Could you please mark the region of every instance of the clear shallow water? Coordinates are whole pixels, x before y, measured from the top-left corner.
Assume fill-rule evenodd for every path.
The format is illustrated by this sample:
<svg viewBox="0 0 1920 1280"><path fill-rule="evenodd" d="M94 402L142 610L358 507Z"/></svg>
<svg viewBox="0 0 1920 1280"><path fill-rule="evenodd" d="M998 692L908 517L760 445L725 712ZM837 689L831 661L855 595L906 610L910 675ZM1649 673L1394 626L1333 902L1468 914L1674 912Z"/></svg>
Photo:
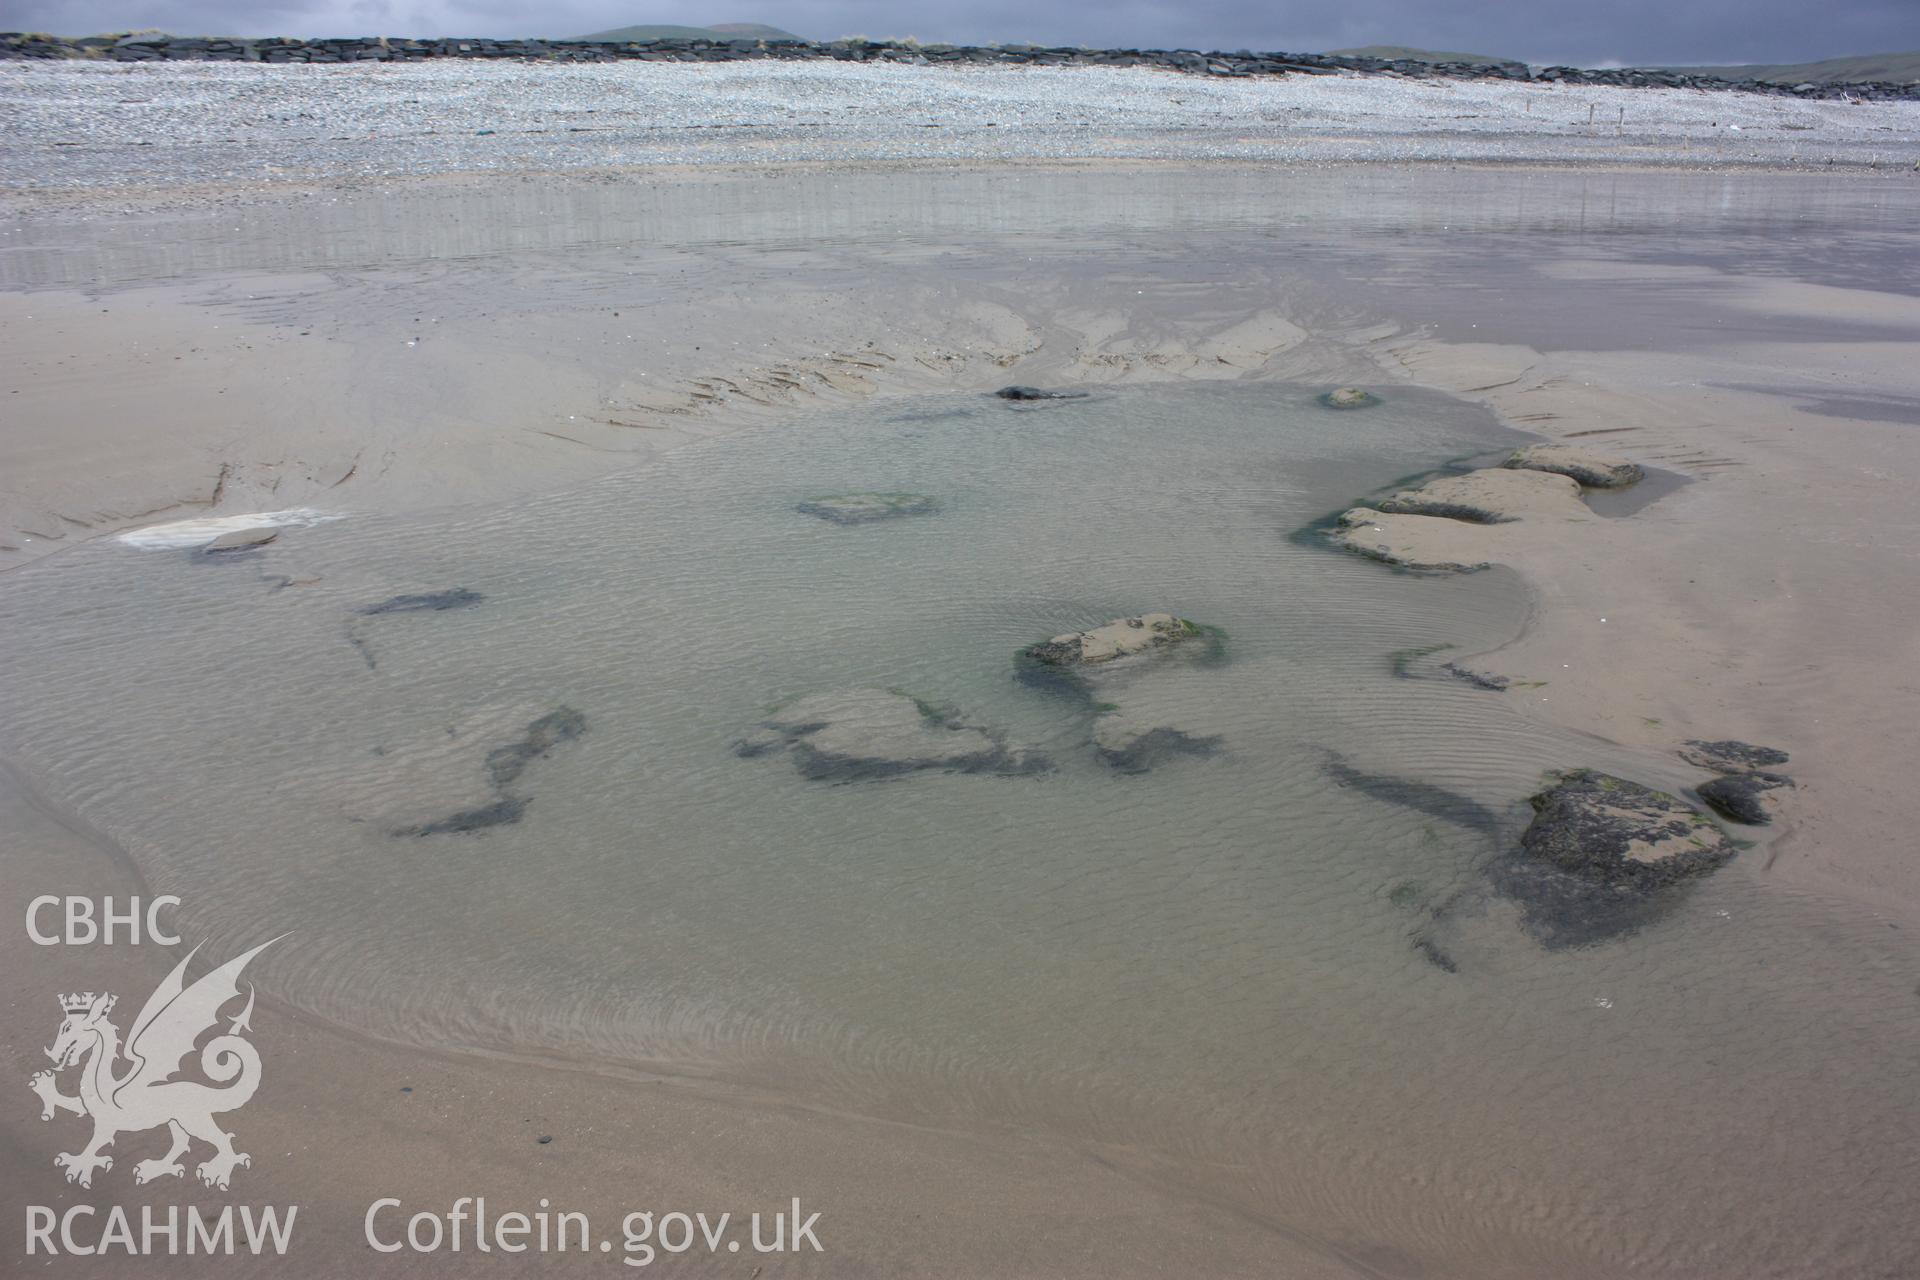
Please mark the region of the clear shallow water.
<svg viewBox="0 0 1920 1280"><path fill-rule="evenodd" d="M1529 601L1509 574L1413 578L1288 537L1301 526L1409 473L1512 444L1480 409L1413 390L1370 412L1329 413L1306 387L1260 384L1129 389L1023 411L978 396L892 401L689 446L642 470L528 504L412 520L359 516L291 531L258 555L222 561L98 542L10 575L0 595L0 745L44 790L127 848L155 890L184 896L183 924L222 951L294 929L259 970L276 997L402 1041L589 1059L762 1086L798 1100L927 1123L1020 1128L1123 1146L1159 1177L1206 1184L1265 1221L1416 1258L1478 1249L1736 1275L1875 1264L1913 1187L1917 1030L1910 939L1837 906L1782 894L1736 863L1637 934L1595 949L1544 951L1479 884L1479 869L1519 828L1518 802L1545 768L1586 763L1677 786L1679 767L1524 722L1511 702L1448 678L1399 679L1391 654L1446 642L1471 655L1522 629ZM1163 672L1167 697L1225 739L1220 755L1122 776L1094 762L1078 712L1012 679L1015 650L1054 633L1160 607L1228 630L1226 664ZM907 688L1052 753L1060 768L1036 778L929 775L844 786L804 780L785 758L739 760L727 744L783 696L871 684ZM485 755L561 705L583 713L587 732L526 770L522 821L482 832L414 838L393 831L485 802ZM794 512L807 496L867 489L933 493L939 514L845 529ZM483 597L467 608L364 616L355 611L396 595L460 587ZM1387 798L1328 767L1335 758L1362 774L1416 780L1479 805ZM1441 938L1457 972L1430 963L1420 939Z"/></svg>

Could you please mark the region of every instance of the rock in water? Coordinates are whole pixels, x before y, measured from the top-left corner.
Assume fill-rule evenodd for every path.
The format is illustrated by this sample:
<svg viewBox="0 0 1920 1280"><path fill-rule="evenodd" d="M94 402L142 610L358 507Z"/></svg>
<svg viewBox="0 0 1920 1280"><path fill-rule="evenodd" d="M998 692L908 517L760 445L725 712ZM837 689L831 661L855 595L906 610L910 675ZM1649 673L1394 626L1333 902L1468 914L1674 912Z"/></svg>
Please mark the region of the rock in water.
<svg viewBox="0 0 1920 1280"><path fill-rule="evenodd" d="M1438 476L1415 488L1398 491L1375 504L1380 511L1392 514L1431 516L1484 524L1505 523L1533 517L1580 518L1590 513L1580 500L1578 482L1565 476L1544 472L1491 468L1458 475Z"/></svg>
<svg viewBox="0 0 1920 1280"><path fill-rule="evenodd" d="M586 731L586 719L581 713L569 707L562 707L530 723L520 740L492 750L486 758L486 766L494 788L503 793L516 782L530 763L549 754L555 746L581 736Z"/></svg>
<svg viewBox="0 0 1920 1280"><path fill-rule="evenodd" d="M1217 633L1167 612L1154 612L1116 620L1090 630L1056 636L1024 651L1023 657L1047 666L1066 667L1097 664L1149 650L1200 638L1217 639Z"/></svg>
<svg viewBox="0 0 1920 1280"><path fill-rule="evenodd" d="M1673 797L1640 784L1592 770L1580 769L1563 774L1530 799L1536 815L1520 839L1524 854L1590 883L1607 888L1645 892L1711 872L1735 856L1735 847L1707 817Z"/></svg>
<svg viewBox="0 0 1920 1280"><path fill-rule="evenodd" d="M991 393L998 398L1011 401L1025 401L1071 399L1083 398L1088 394L1084 391L1072 390L1047 390L1021 385L1010 385Z"/></svg>
<svg viewBox="0 0 1920 1280"><path fill-rule="evenodd" d="M1504 818L1470 795L1412 777L1367 771L1356 767L1342 754L1329 750L1324 753L1322 768L1328 778L1341 787L1354 789L1375 799L1435 817L1486 837L1491 842L1499 842L1506 828Z"/></svg>
<svg viewBox="0 0 1920 1280"><path fill-rule="evenodd" d="M484 598L480 593L464 587L457 587L448 590L430 593L397 595L376 603L359 607L354 611L357 616L366 617L450 610L478 605ZM361 625L349 620L346 629L346 637L362 658L369 670L377 670L377 657Z"/></svg>
<svg viewBox="0 0 1920 1280"><path fill-rule="evenodd" d="M389 833L398 837L423 837L451 834L465 834L521 821L531 800L517 790L528 765L549 755L556 746L580 737L587 729L587 719L578 711L564 705L530 722L517 740L489 750L482 763L490 799L433 820L393 827Z"/></svg>
<svg viewBox="0 0 1920 1280"><path fill-rule="evenodd" d="M1122 772L1134 773L1145 772L1177 756L1205 756L1215 753L1221 740L1218 735L1199 735L1171 726L1154 724L1148 719L1117 709L1101 714L1094 722L1092 739L1097 757L1104 763Z"/></svg>
<svg viewBox="0 0 1920 1280"><path fill-rule="evenodd" d="M1611 489L1628 487L1644 479L1645 473L1641 466L1628 460L1565 445L1543 444L1520 449L1501 464L1505 468L1542 471L1567 476L1587 487Z"/></svg>
<svg viewBox="0 0 1920 1280"><path fill-rule="evenodd" d="M1354 387L1343 387L1324 394L1319 398L1322 404L1329 408L1340 410L1356 409L1373 406L1380 403L1379 399L1362 389Z"/></svg>
<svg viewBox="0 0 1920 1280"><path fill-rule="evenodd" d="M1199 625L1168 612L1154 612L1113 621L1089 630L1061 635L1021 651L1021 676L1026 683L1059 689L1097 712L1090 733L1096 758L1123 772L1144 772L1175 756L1212 754L1222 738L1172 722L1187 717L1187 708L1155 691L1149 656L1179 646L1206 659L1224 654L1224 634L1217 628Z"/></svg>
<svg viewBox="0 0 1920 1280"><path fill-rule="evenodd" d="M962 722L956 711L890 689L856 688L808 696L775 709L754 730L733 745L737 755L753 757L788 748L799 771L809 778L848 780L885 778L925 770L971 773L1029 774L1049 767L1038 752L1009 750L1000 734Z"/></svg>
<svg viewBox="0 0 1920 1280"><path fill-rule="evenodd" d="M858 493L813 498L799 504L795 510L841 525L853 525L933 512L938 508L935 499L927 495L903 493Z"/></svg>
<svg viewBox="0 0 1920 1280"><path fill-rule="evenodd" d="M1786 751L1732 740L1707 741L1689 740L1679 753L1683 759L1699 767L1722 773L1738 773L1784 765L1789 762L1790 756Z"/></svg>
<svg viewBox="0 0 1920 1280"><path fill-rule="evenodd" d="M1790 758L1786 751L1733 740L1689 740L1678 754L1693 765L1724 775L1699 786L1698 795L1716 811L1731 820L1749 825L1769 825L1779 804L1774 792L1795 786L1789 777L1764 770L1768 767L1786 764Z"/></svg>
<svg viewBox="0 0 1920 1280"><path fill-rule="evenodd" d="M1778 803L1771 793L1779 789L1794 787L1792 780L1782 775L1757 771L1748 773L1724 775L1700 786L1697 790L1700 797L1715 810L1730 820L1748 825L1769 825Z"/></svg>
<svg viewBox="0 0 1920 1280"><path fill-rule="evenodd" d="M356 612L364 616L374 616L394 613L439 611L476 605L484 599L483 594L464 587L430 593L397 595L375 604L360 607Z"/></svg>
<svg viewBox="0 0 1920 1280"><path fill-rule="evenodd" d="M1430 529L1405 527L1398 522L1407 521L1414 527L1436 522L1392 515L1369 507L1355 507L1341 514L1334 529L1327 535L1333 544L1356 554L1415 572L1476 572L1490 567L1490 560L1475 558L1462 548L1458 553L1429 546L1430 537L1405 537L1406 533L1430 534Z"/></svg>
<svg viewBox="0 0 1920 1280"><path fill-rule="evenodd" d="M507 797L482 806L458 812L443 818L409 827L395 829L391 834L398 836L423 837L450 834L467 834L495 827L517 823L524 814L529 801L525 798Z"/></svg>
<svg viewBox="0 0 1920 1280"><path fill-rule="evenodd" d="M242 550L263 546L274 541L279 536L280 528L273 526L262 526L228 532L220 535L199 548L201 553L209 555Z"/></svg>
<svg viewBox="0 0 1920 1280"><path fill-rule="evenodd" d="M1580 485L1570 477L1538 471L1490 468L1462 474L1437 476L1416 487L1400 490L1369 506L1355 507L1341 514L1328 537L1337 547L1418 572L1470 572L1488 567L1487 549L1504 545L1469 525L1499 525L1524 521L1585 520L1593 514L1580 497Z"/></svg>
<svg viewBox="0 0 1920 1280"><path fill-rule="evenodd" d="M1478 688L1489 691L1502 692L1507 690L1511 683L1511 678L1473 670L1456 663L1450 662L1444 665L1443 670L1454 677Z"/></svg>

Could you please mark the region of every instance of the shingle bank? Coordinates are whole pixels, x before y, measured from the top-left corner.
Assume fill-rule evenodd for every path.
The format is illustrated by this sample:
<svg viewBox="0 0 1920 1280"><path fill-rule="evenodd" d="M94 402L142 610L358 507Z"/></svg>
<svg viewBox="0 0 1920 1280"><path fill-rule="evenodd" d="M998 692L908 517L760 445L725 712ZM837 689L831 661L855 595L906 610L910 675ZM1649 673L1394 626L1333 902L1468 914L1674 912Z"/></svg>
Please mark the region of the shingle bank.
<svg viewBox="0 0 1920 1280"><path fill-rule="evenodd" d="M1920 99L1920 84L1879 82L1786 85L1657 69L1531 68L1522 64L1430 63L1342 55L1014 46L962 46L851 39L824 42L750 39L713 41L679 38L616 42L515 39L423 39L371 37L317 39L192 37L145 34L62 37L32 33L0 33L0 59L89 59L128 62L171 61L233 61L279 63L399 62L443 58L585 61L724 62L758 60L823 60L934 65L1143 66L1192 74L1231 77L1357 73L1420 78L1471 79L1732 91L1803 98L1877 100Z"/></svg>

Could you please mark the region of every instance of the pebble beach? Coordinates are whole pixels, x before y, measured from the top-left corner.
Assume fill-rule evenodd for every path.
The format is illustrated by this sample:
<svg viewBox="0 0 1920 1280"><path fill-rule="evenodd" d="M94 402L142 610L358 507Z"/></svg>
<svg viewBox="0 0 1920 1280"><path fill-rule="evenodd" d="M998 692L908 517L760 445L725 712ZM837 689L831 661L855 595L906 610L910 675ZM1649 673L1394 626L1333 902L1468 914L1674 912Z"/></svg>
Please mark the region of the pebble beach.
<svg viewBox="0 0 1920 1280"><path fill-rule="evenodd" d="M17 201L33 193L133 188L151 193L180 184L339 182L457 173L579 172L637 167L898 162L1149 160L1368 163L1623 164L1707 168L1733 167L1913 169L1920 160L1920 102L1849 102L1696 90L1428 79L1356 74L1220 79L1140 67L960 67L773 62L568 64L445 60L395 65L287 66L223 63L0 62L0 168L9 176L0 197Z"/></svg>

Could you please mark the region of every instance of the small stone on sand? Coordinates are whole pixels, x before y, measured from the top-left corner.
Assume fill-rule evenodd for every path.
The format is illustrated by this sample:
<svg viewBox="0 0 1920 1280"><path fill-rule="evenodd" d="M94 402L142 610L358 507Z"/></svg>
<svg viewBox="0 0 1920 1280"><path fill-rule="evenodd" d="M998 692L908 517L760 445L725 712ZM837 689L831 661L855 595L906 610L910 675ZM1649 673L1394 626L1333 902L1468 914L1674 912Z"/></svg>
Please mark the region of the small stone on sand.
<svg viewBox="0 0 1920 1280"><path fill-rule="evenodd" d="M213 539L199 549L204 553L211 554L239 550L266 545L277 539L280 529L273 526L262 526L227 532Z"/></svg>
<svg viewBox="0 0 1920 1280"><path fill-rule="evenodd" d="M998 398L1011 401L1025 401L1085 398L1087 392L1075 390L1048 390L1022 385L1011 385L1000 389L991 394Z"/></svg>
<svg viewBox="0 0 1920 1280"><path fill-rule="evenodd" d="M1381 403L1378 398L1359 388L1353 387L1343 387L1324 394L1320 398L1322 404L1331 409L1345 410L1369 407Z"/></svg>

